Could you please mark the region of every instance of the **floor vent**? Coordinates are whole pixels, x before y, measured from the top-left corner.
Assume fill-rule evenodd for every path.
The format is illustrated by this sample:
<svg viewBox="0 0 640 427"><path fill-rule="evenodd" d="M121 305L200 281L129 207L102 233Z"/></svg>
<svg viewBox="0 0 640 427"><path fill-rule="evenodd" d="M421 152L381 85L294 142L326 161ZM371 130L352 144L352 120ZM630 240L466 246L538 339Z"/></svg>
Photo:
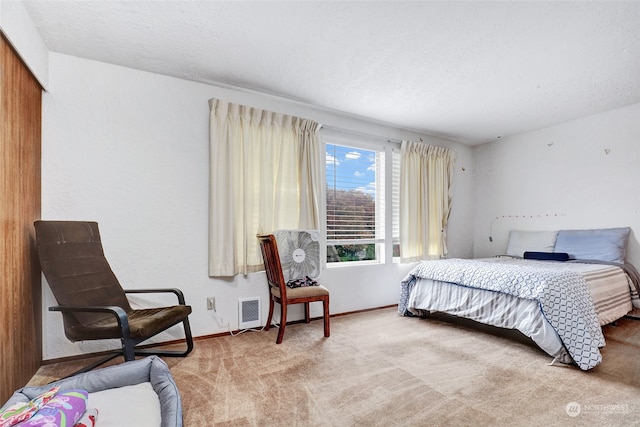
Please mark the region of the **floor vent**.
<svg viewBox="0 0 640 427"><path fill-rule="evenodd" d="M260 297L253 297L249 298L239 298L239 330L260 327L261 325L261 310Z"/></svg>

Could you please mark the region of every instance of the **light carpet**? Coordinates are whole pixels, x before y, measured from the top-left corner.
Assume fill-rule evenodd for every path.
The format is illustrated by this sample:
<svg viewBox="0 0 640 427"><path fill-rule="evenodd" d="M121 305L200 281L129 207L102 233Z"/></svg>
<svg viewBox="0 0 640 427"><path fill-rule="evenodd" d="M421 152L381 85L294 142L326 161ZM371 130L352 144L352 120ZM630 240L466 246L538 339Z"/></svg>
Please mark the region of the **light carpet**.
<svg viewBox="0 0 640 427"><path fill-rule="evenodd" d="M620 319L617 325L604 327L607 344L602 350L603 363L586 373L573 366L547 366L551 358L518 333L488 327L442 315L425 319L400 317L394 307L331 318L331 337L323 338L322 321L287 326L283 344L275 344L277 327L265 332L248 332L240 335L196 340L194 351L185 358L165 358L179 387L183 401L184 425L249 426L476 426L492 425L573 426L597 425L628 426L640 424L640 321ZM79 364L66 362L42 367L31 383L41 384L64 374Z"/></svg>

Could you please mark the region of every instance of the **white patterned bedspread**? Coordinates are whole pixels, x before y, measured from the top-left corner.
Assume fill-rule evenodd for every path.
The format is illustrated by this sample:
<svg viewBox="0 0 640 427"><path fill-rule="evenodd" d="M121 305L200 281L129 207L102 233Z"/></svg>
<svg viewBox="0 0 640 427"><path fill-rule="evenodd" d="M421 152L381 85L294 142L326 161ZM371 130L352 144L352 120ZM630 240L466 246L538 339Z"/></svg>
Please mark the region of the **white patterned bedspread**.
<svg viewBox="0 0 640 427"><path fill-rule="evenodd" d="M586 370L598 365L602 359L599 348L604 346L605 342L587 284L581 274L572 270L553 268L560 263L536 262L507 258L474 259L452 259L423 262L414 268L402 282L402 293L399 308L401 314L406 310L410 288L416 278L426 278L476 288L499 292L538 302L545 317L561 339L574 361L581 369Z"/></svg>

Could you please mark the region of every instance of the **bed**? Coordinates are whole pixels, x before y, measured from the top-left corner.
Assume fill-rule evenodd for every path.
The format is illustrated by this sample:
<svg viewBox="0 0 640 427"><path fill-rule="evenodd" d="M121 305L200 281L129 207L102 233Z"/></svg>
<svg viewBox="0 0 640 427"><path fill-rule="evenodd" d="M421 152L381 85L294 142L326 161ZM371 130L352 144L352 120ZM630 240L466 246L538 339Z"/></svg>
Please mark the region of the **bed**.
<svg viewBox="0 0 640 427"><path fill-rule="evenodd" d="M422 262L408 273L401 285L401 295L398 310L401 315L424 316L431 312L441 312L504 328L517 329L530 338L556 361L576 364L580 369L587 370L596 366L603 360L599 349L606 344L601 327L622 317L635 307L640 307L638 295L638 275L634 267L625 262L626 249L630 228L563 230L555 232L533 232L511 231L505 256L470 260L451 259Z"/></svg>
<svg viewBox="0 0 640 427"><path fill-rule="evenodd" d="M24 426L65 425L114 427L131 426L142 427L146 426L179 427L183 426L182 413L182 403L179 391L166 363L156 355L79 374L41 386L28 386L16 391L0 410L0 425L14 425L10 418L18 416L28 408L34 408L35 413L25 415ZM44 403L41 398L53 390L61 397L59 402L54 404L55 398ZM65 415L64 421L53 417ZM73 415L82 416L79 421ZM40 416L43 412L47 416ZM50 424L44 423L46 419Z"/></svg>

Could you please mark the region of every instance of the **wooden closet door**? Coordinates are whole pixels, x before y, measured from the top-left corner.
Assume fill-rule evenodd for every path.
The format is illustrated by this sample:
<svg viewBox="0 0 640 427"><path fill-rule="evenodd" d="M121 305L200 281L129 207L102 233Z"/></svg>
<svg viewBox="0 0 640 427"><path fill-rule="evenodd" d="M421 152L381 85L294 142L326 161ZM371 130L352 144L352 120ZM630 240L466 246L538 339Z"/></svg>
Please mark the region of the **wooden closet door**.
<svg viewBox="0 0 640 427"><path fill-rule="evenodd" d="M24 386L38 369L42 360L41 276L34 247L33 221L40 218L41 196L41 114L42 88L5 38L0 35L0 407L16 389Z"/></svg>

